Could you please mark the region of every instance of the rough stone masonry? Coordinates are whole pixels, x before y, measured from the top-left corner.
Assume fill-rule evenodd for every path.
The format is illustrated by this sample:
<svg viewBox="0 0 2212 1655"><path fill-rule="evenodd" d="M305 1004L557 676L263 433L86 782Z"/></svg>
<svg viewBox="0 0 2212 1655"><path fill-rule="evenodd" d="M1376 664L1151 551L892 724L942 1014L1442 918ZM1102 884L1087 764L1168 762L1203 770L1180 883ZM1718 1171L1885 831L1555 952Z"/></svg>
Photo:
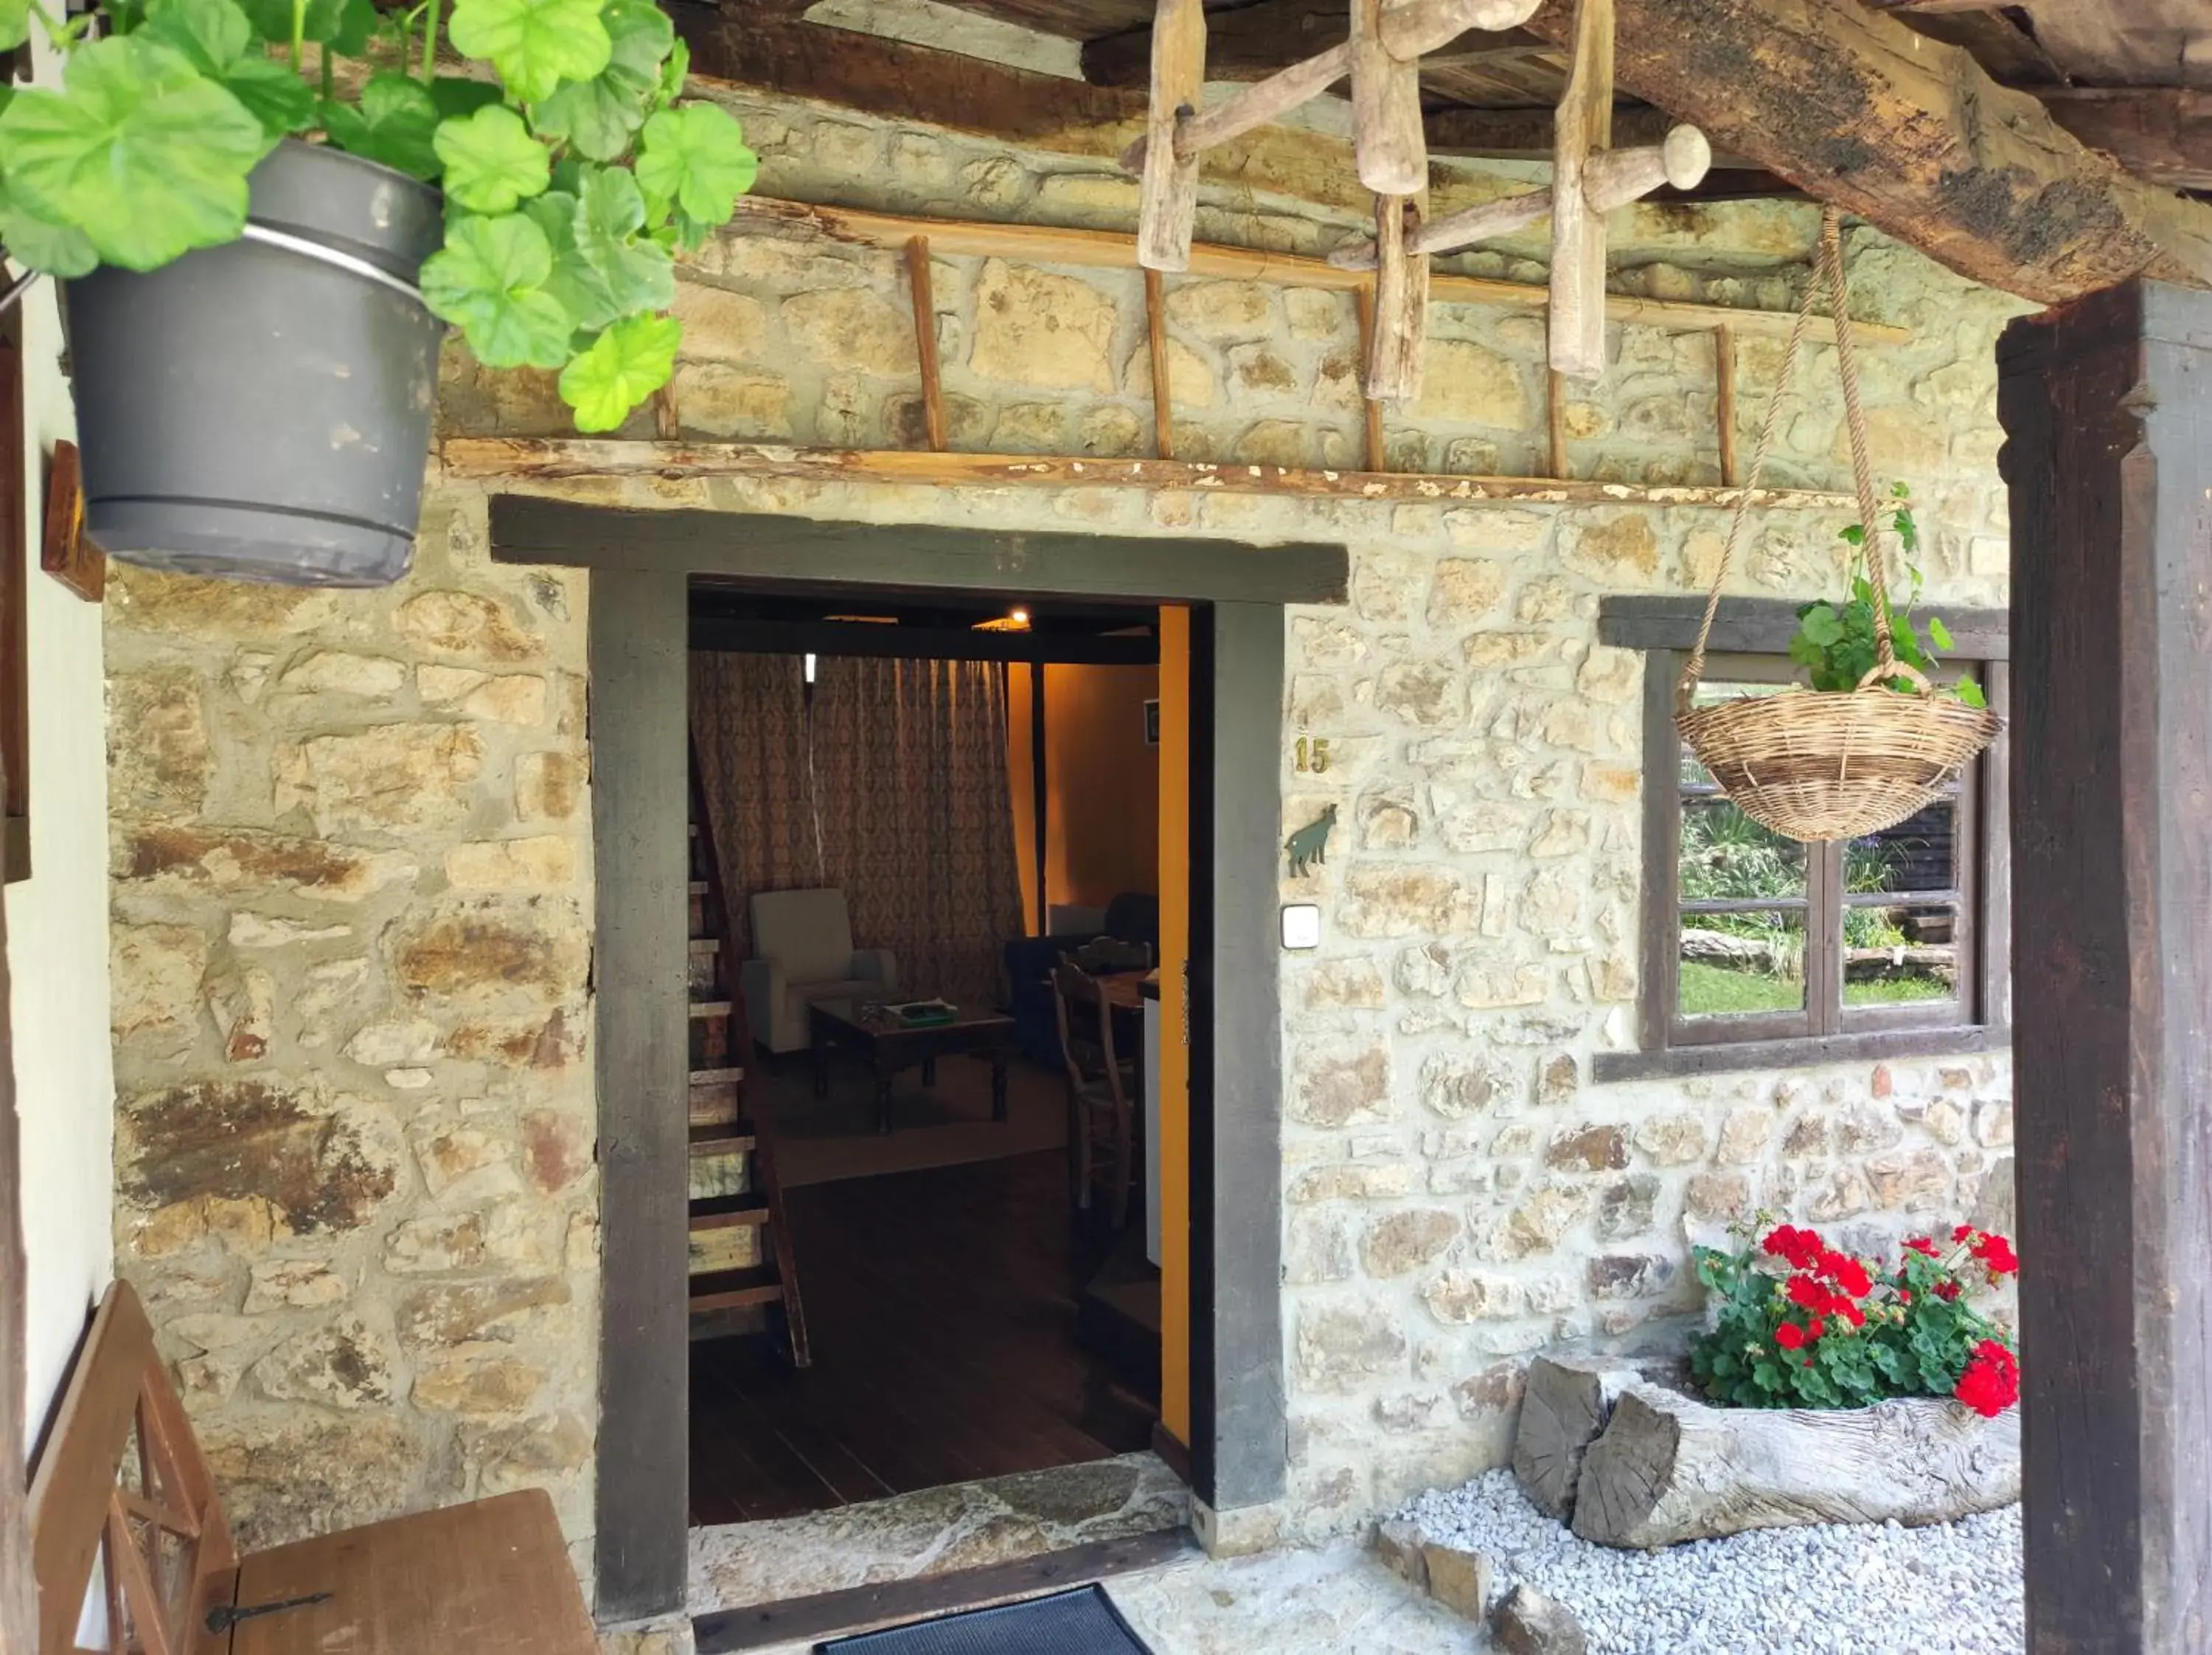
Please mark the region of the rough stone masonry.
<svg viewBox="0 0 2212 1655"><path fill-rule="evenodd" d="M119 1268L142 1287L245 1538L252 1544L522 1484L550 1488L582 1559L590 1542L599 1302L583 576L491 563L483 486L446 479L434 465L416 571L393 590L348 594L222 586L120 571L109 605ZM1633 1044L1641 660L1595 642L1599 594L1701 589L1726 524L1713 509L1383 504L1103 489L1048 491L636 478L545 486L574 499L853 520L1350 545L1352 604L1290 616L1282 831L1339 808L1332 858L1281 893L1324 907L1324 946L1285 960L1286 1306L1293 1482L1261 1536L1324 1534L1504 1459L1525 1357L1562 1341L1638 1348L1692 1313L1685 1233L1761 1204L1865 1240L2009 1201L2010 1075L2002 1056L1598 1087L1591 1055ZM685 270L675 414L685 435L871 447L919 441L919 377L898 261L866 249L730 235ZM1150 441L1150 369L1136 274L939 259L936 321L956 448L1132 454ZM1990 362L2010 305L1869 234L1852 250L1861 305L1914 338L1866 354L1876 464L1920 500L1932 596L2002 605L2007 554ZM1181 455L1341 466L1359 444L1356 328L1347 296L1243 283L1174 280L1167 305ZM963 216L1127 228L1135 189L1098 163L1022 153L798 106L743 103L768 193ZM1438 305L1422 405L1389 428L1393 464L1426 470L1534 472L1542 449L1542 324L1534 313ZM1577 473L1632 482L1715 478L1711 333L1616 326L1607 379L1565 411ZM1784 308L1816 228L1811 209L1768 204L1637 210L1615 240L1627 287ZM1809 595L1838 578L1837 514L1778 510L1759 525L1733 590ZM542 376L481 372L453 350L441 410L447 431L556 435L567 419ZM1209 189L1200 236L1310 253L1352 225L1254 193ZM1815 392L1785 428L1777 480L1838 486L1845 474L1834 397ZM1772 386L1778 347L1739 344L1747 426ZM1289 748L1301 733L1330 739L1328 772L1295 775ZM1467 267L1538 277L1515 242Z"/></svg>

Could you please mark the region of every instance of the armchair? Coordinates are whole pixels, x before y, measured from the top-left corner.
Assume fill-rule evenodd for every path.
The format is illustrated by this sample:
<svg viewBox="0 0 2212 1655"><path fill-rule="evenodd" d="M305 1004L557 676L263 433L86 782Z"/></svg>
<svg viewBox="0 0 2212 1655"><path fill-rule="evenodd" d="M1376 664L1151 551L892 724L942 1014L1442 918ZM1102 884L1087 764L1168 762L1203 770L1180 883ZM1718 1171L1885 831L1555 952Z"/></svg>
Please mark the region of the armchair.
<svg viewBox="0 0 2212 1655"><path fill-rule="evenodd" d="M756 955L741 964L740 981L749 1024L755 1041L775 1055L806 1048L811 1044L810 1009L815 1001L891 993L898 986L896 958L890 950L854 948L848 904L842 890L828 889L759 892L750 898L750 933Z"/></svg>

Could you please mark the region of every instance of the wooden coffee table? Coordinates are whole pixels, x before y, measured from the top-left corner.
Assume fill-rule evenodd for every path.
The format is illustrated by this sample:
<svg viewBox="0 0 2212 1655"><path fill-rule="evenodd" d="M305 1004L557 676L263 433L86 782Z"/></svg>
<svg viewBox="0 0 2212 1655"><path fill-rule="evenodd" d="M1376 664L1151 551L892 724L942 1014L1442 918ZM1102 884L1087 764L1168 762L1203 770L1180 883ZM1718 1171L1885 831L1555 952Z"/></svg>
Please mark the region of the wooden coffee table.
<svg viewBox="0 0 2212 1655"><path fill-rule="evenodd" d="M900 1070L920 1066L924 1086L934 1085L936 1058L951 1055L979 1056L991 1064L992 1120L1003 1123L1007 1118L1007 1064L1015 1044L1015 1023L1009 1015L959 1008L950 1022L917 1025L906 1025L878 1002L856 999L833 999L812 1003L810 1021L815 1065L815 1096L827 1096L830 1052L841 1047L861 1056L874 1070L877 1131L888 1135L892 1129L892 1080Z"/></svg>

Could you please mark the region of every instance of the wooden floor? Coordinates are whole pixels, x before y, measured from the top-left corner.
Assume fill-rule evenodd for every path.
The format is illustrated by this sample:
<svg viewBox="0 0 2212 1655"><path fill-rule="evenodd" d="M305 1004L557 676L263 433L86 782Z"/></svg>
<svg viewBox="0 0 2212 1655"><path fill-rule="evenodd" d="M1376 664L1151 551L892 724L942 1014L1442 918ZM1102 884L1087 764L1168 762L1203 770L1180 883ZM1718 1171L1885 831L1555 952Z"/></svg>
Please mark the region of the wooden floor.
<svg viewBox="0 0 2212 1655"><path fill-rule="evenodd" d="M1054 1153L793 1189L787 1196L813 1348L813 1366L795 1374L760 1339L732 1337L692 1347L690 1520L708 1524L784 1517L960 1482L1096 1459L1148 1446L1157 1396L1133 1396L1074 1340L1077 1288L1097 1260L1071 1225L1064 1154Z"/></svg>

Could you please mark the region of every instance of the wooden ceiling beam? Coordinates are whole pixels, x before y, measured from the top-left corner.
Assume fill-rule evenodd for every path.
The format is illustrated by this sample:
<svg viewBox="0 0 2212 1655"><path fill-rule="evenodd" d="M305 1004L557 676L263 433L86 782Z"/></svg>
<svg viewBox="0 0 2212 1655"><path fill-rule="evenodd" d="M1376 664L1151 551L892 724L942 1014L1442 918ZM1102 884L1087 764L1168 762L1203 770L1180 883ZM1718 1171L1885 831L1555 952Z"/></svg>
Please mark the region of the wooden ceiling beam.
<svg viewBox="0 0 2212 1655"><path fill-rule="evenodd" d="M2212 92L2182 88L2141 88L2123 89L2052 88L2041 94L2055 119L2086 145L2113 155L2138 177L2177 189L2212 190Z"/></svg>
<svg viewBox="0 0 2212 1655"><path fill-rule="evenodd" d="M1619 0L1617 76L1621 88L1705 130L1716 149L1734 153L1865 219L1974 281L2042 302L2062 302L2139 276L2212 287L2212 209L2138 179L2062 129L2033 95L1999 86L1962 50L1918 34L1894 18L1830 0ZM1570 35L1571 9L1553 3L1530 21L1531 30L1555 41Z"/></svg>
<svg viewBox="0 0 2212 1655"><path fill-rule="evenodd" d="M1349 15L1346 0L1259 0L1256 4L1208 14L1206 76L1209 81L1259 80L1345 42ZM1149 79L1152 30L1149 25L1091 40L1083 47L1082 65L1085 80L1099 87L1143 87ZM1473 31L1422 58L1424 71L1480 65L1482 62L1555 50L1548 43L1521 28L1493 33Z"/></svg>
<svg viewBox="0 0 2212 1655"><path fill-rule="evenodd" d="M1062 147L1070 135L1094 130L1110 135L1077 151L1115 154L1114 131L1143 123L1146 101L1143 93L1097 87L918 45L804 21L739 0L727 6L677 4L666 8L690 50L693 74L736 88L839 104L860 112L1045 147Z"/></svg>

